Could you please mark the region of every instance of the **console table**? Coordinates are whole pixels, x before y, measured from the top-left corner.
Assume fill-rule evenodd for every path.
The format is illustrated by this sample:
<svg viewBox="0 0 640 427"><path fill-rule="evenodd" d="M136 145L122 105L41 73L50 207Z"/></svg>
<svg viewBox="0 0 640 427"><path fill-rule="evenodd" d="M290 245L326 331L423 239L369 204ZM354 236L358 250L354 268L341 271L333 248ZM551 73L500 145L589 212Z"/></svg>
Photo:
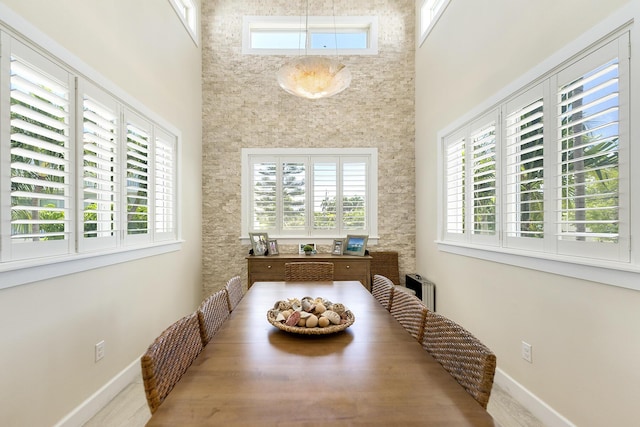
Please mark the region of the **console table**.
<svg viewBox="0 0 640 427"><path fill-rule="evenodd" d="M247 256L248 268L248 287L251 287L254 282L263 281L285 281L285 263L294 262L330 262L334 264L334 281L351 281L356 280L361 282L366 289L370 290L371 275L370 270L371 256L356 256L321 254L316 254L308 256L303 254L283 254L271 256Z"/></svg>

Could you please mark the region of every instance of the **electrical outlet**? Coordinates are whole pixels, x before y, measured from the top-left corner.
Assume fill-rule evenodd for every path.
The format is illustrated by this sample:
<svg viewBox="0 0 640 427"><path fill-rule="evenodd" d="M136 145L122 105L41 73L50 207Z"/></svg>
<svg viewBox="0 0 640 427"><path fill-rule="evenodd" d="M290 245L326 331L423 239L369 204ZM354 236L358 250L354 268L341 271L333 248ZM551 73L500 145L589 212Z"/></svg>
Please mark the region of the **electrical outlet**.
<svg viewBox="0 0 640 427"><path fill-rule="evenodd" d="M105 354L105 342L106 341L102 340L95 345L95 362L97 362L103 358Z"/></svg>
<svg viewBox="0 0 640 427"><path fill-rule="evenodd" d="M521 354L523 359L530 363L532 363L532 345L527 343L524 341L522 341Z"/></svg>

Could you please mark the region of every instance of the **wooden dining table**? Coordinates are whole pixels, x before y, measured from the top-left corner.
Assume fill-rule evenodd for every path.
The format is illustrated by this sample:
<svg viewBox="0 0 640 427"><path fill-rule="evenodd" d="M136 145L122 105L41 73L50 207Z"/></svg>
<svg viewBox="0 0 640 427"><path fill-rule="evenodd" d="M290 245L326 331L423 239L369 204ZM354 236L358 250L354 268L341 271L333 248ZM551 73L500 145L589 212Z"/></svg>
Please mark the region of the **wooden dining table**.
<svg viewBox="0 0 640 427"><path fill-rule="evenodd" d="M421 346L358 281L335 282L255 282L218 332L203 350L148 422L148 426L330 426L494 426L499 424ZM355 315L355 322L344 331L326 335L303 335L282 331L267 321L267 312L277 301L306 296L319 297L344 304Z"/></svg>

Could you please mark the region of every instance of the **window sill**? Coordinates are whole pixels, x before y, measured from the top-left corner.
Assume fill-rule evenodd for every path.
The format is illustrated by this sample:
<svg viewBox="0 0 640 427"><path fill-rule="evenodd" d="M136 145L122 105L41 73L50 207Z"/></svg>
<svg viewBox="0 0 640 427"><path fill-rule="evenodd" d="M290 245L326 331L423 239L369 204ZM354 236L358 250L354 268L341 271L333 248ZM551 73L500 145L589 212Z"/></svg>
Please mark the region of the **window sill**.
<svg viewBox="0 0 640 427"><path fill-rule="evenodd" d="M445 252L525 268L531 269L584 280L636 290L640 290L640 267L632 264L600 261L583 258L544 254L512 250L494 247L480 247L452 242L436 241L439 250Z"/></svg>
<svg viewBox="0 0 640 427"><path fill-rule="evenodd" d="M6 265L0 265L0 289L8 288L38 281L81 272L93 269L167 253L181 250L183 241L170 241L142 247L125 248L109 253L98 253L77 254L69 256L49 258L19 262L6 263Z"/></svg>
<svg viewBox="0 0 640 427"><path fill-rule="evenodd" d="M270 239L278 240L278 245L297 245L303 242L312 242L317 244L315 245L332 245L335 238L336 239L344 239L344 237L328 237L324 236L320 237L307 237L303 236L295 237L275 237L269 236ZM379 237L375 236L376 237L369 237L367 242L367 246L373 246L377 245ZM246 237L243 236L239 238L242 245L251 245L251 242L248 236Z"/></svg>

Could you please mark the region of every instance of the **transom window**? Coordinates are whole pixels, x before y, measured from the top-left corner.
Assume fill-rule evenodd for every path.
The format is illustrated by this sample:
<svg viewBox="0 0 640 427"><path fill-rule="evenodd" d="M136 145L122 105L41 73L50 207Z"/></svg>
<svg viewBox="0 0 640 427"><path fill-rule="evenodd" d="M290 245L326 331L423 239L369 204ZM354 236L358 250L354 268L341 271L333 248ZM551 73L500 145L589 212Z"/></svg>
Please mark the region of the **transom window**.
<svg viewBox="0 0 640 427"><path fill-rule="evenodd" d="M305 16L268 17L264 16L244 16L243 21L243 54L272 55L280 55L285 54L298 55L302 52L311 55L343 54L358 55L378 54L377 32L378 21L376 16L342 16L338 17L326 16L308 16L308 22Z"/></svg>
<svg viewBox="0 0 640 427"><path fill-rule="evenodd" d="M246 237L249 232L261 231L280 238L303 236L308 237L339 237L351 233L377 235L377 149L344 149L318 150L291 149L285 150L263 149L243 149L243 221L242 234Z"/></svg>
<svg viewBox="0 0 640 427"><path fill-rule="evenodd" d="M198 45L198 11L195 2L192 0L169 0L170 3L196 45Z"/></svg>
<svg viewBox="0 0 640 427"><path fill-rule="evenodd" d="M423 0L420 9L420 39L419 44L422 44L446 8L450 0Z"/></svg>

